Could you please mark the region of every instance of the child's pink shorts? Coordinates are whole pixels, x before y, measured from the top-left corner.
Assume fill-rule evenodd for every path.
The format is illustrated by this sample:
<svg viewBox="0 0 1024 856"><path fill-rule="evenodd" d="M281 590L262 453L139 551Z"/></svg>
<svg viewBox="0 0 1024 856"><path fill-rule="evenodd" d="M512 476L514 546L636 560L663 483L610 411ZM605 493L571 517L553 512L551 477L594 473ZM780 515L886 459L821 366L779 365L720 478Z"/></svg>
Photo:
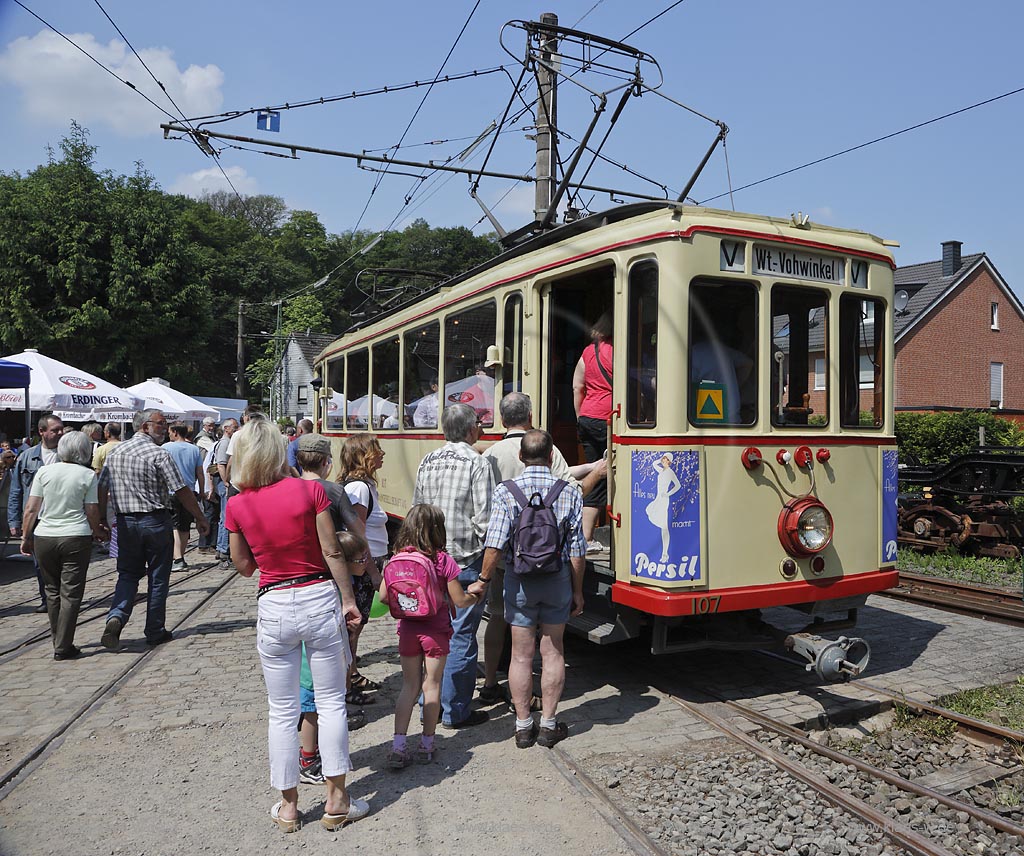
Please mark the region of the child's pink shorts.
<svg viewBox="0 0 1024 856"><path fill-rule="evenodd" d="M417 656L422 655L428 658L442 658L448 655L450 648L450 639L453 632L450 624L440 626L429 621L416 621L404 619L399 622L398 634L399 638L399 655L404 656Z"/></svg>

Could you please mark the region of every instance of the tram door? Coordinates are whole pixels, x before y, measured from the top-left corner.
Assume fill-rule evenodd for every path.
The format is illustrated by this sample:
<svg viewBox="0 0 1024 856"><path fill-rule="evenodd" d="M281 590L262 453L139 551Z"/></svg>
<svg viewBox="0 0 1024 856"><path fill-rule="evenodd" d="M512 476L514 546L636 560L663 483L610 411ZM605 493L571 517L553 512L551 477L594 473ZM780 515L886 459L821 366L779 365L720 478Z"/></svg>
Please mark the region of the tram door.
<svg viewBox="0 0 1024 856"><path fill-rule="evenodd" d="M595 322L607 311L611 315L614 295L614 266L608 265L579 274L550 282L546 288L543 316L546 333L543 339L542 369L546 374L546 391L543 409L537 415L536 424L547 429L570 466L585 462L577 435L572 382L575 368L585 348L591 345L591 330Z"/></svg>

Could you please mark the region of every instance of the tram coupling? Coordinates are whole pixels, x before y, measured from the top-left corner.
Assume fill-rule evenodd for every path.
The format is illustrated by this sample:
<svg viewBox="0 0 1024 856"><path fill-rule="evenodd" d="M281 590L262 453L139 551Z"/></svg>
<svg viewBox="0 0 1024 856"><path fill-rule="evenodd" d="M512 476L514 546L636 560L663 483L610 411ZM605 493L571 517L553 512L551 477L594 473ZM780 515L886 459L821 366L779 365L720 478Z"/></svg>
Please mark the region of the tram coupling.
<svg viewBox="0 0 1024 856"><path fill-rule="evenodd" d="M798 633L787 636L784 643L785 648L803 657L809 661L805 666L806 671L815 671L820 679L829 682L844 681L860 676L867 667L870 657L870 646L865 640L855 637L851 638L843 636L834 641L819 636L806 633Z"/></svg>

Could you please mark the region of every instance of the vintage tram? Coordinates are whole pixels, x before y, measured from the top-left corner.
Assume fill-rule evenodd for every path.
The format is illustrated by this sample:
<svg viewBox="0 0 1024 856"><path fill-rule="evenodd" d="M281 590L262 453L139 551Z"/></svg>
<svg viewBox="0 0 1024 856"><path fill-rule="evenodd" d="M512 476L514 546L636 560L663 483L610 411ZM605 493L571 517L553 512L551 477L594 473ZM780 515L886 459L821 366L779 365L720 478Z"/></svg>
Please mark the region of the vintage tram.
<svg viewBox="0 0 1024 856"><path fill-rule="evenodd" d="M897 501L892 376L893 243L863 232L818 225L803 217L773 218L673 203L643 202L569 223L537 236L340 338L318 355L320 429L338 444L351 432L373 430L387 454L379 479L380 501L392 518L400 519L410 506L416 469L424 454L443 443L439 416L452 401L470 402L486 427L482 444L502 437L496 402L508 391L521 390L533 398L535 424L550 431L569 464L581 462L573 407L572 374L594 320L608 311L613 316L613 412L608 421L609 473L605 529L599 530L611 551L588 563L586 612L574 625L595 642L612 642L650 632L653 652L681 651L696 646L733 647L761 639L767 629L759 614L765 607L792 606L814 617L809 629L849 627L868 594L896 585ZM788 639L827 679L860 670L869 656L862 640L829 641L806 634Z"/></svg>

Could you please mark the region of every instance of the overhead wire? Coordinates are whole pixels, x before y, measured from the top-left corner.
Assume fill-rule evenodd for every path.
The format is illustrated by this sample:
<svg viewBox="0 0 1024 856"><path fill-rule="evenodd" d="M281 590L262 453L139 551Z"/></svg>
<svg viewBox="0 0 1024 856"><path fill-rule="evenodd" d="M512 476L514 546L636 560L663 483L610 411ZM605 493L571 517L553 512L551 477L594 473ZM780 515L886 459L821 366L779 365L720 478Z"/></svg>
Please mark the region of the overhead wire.
<svg viewBox="0 0 1024 856"><path fill-rule="evenodd" d="M826 156L809 161L731 190L705 199L698 203L702 205L733 193L748 189L794 173L899 136L966 112L1024 92L1024 86L972 104L857 145L849 147Z"/></svg>

